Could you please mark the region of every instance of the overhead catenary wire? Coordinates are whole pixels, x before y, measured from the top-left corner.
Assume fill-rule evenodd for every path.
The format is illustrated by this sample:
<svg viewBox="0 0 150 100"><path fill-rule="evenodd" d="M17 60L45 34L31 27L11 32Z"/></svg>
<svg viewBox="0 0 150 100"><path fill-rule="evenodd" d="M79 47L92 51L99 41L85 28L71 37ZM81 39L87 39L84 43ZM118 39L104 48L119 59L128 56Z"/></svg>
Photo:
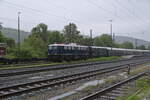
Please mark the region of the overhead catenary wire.
<svg viewBox="0 0 150 100"><path fill-rule="evenodd" d="M86 0L86 1L100 9L108 13L109 14L113 15L118 18L122 20L124 20L124 19L111 11L107 9L106 9L98 4L99 3L96 3L90 0ZM130 25L130 24L134 24L134 26L136 26L138 30L141 29L141 27L133 23L128 23L127 21L123 21L126 23ZM142 23L143 23L143 22L142 21ZM145 24L144 23L144 25L145 25ZM142 30L143 30L144 29L142 29Z"/></svg>
<svg viewBox="0 0 150 100"><path fill-rule="evenodd" d="M143 25L147 25L147 28L149 28L150 22L149 20L145 21L144 19L143 21L143 18L139 16L134 12L132 11L124 5L118 0L116 0L119 5L127 11L129 12L127 13L129 13L134 17L140 21ZM144 29L145 30L141 30L141 32L135 32L139 34L144 34L142 33L146 30ZM139 24L140 26L142 25L140 24ZM132 5L132 7L133 7L133 6ZM139 9L138 10L139 12Z"/></svg>
<svg viewBox="0 0 150 100"><path fill-rule="evenodd" d="M126 9L128 12L140 21L141 21L142 24L143 22L144 26L146 24L150 25L150 23L145 22L142 18L134 13L128 8L122 4L119 0L116 0L119 5L123 7L122 8Z"/></svg>
<svg viewBox="0 0 150 100"><path fill-rule="evenodd" d="M9 21L13 21L17 23L17 19L10 18L4 17L0 17L0 21L1 19L4 20ZM32 22L28 20L29 21L23 20L20 21L28 24L38 24L33 22Z"/></svg>
<svg viewBox="0 0 150 100"><path fill-rule="evenodd" d="M128 2L129 4L131 5L132 8L136 7L137 10L140 11L140 13L143 13L143 11L140 10L144 8L140 8L140 9L134 3L132 3L132 1L130 1L130 4L129 1ZM147 17L145 17L150 22L150 17L147 16ZM135 10L134 10L135 13ZM148 17L148 18L147 17Z"/></svg>
<svg viewBox="0 0 150 100"><path fill-rule="evenodd" d="M90 0L86 0L86 1L95 6L102 10L103 10L107 13L116 17L122 20L125 20L123 18L109 10L108 10L96 3ZM130 25L131 23L126 22L128 21L123 21L126 23ZM136 24L135 26L137 27Z"/></svg>
<svg viewBox="0 0 150 100"><path fill-rule="evenodd" d="M139 18L137 18L137 17L131 14L131 12L128 11L126 8L121 6L120 4L117 3L115 3L117 6L120 5L121 8L123 8L124 10L121 9L118 9L121 10L122 12L124 12L124 10L126 11L125 13L131 17L135 19L136 18L138 20L138 22L136 21L136 23L131 23L133 24L139 29L141 28L141 24L144 24L145 25L145 23L143 23L144 22L139 19ZM136 24L137 23L137 24ZM143 30L143 29L142 30Z"/></svg>
<svg viewBox="0 0 150 100"><path fill-rule="evenodd" d="M62 22L67 21L75 21L76 23L76 20L74 19L70 19L63 16L59 16L48 12L37 9L29 7L22 5L13 3L5 0L6 1L2 1L5 3L16 7L27 9L30 11L44 15L53 17L58 18L62 20L64 21Z"/></svg>

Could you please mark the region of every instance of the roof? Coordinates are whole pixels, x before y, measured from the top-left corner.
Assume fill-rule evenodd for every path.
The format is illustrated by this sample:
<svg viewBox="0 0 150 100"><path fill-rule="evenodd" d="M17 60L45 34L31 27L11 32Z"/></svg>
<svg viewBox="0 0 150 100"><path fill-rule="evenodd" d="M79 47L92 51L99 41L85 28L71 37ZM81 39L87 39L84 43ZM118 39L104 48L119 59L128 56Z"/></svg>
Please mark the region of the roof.
<svg viewBox="0 0 150 100"><path fill-rule="evenodd" d="M87 47L85 48L89 47L87 46L78 45L74 43L69 43L71 44L51 44L48 46L66 46L79 47ZM118 50L122 51L126 50L127 51L131 51L144 52L150 52L150 50L143 50L135 49L131 49L117 48L112 48L112 50ZM99 48L104 49L111 50L111 47L106 47L94 46L90 46L93 48Z"/></svg>
<svg viewBox="0 0 150 100"><path fill-rule="evenodd" d="M87 46L78 45L74 43L69 43L71 44L51 44L47 46L66 46L79 47L89 47Z"/></svg>

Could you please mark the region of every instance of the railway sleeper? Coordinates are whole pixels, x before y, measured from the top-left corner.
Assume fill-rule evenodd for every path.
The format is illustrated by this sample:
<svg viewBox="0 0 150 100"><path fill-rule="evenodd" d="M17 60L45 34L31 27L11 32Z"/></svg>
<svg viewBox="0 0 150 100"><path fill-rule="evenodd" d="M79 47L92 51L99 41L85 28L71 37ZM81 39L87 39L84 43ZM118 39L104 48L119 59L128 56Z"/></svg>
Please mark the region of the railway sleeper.
<svg viewBox="0 0 150 100"><path fill-rule="evenodd" d="M124 95L122 94L117 94L112 92L110 93L105 94L112 97L119 97Z"/></svg>
<svg viewBox="0 0 150 100"><path fill-rule="evenodd" d="M116 98L117 97L112 97L104 96L99 97L102 98L98 100L115 100Z"/></svg>
<svg viewBox="0 0 150 100"><path fill-rule="evenodd" d="M124 91L112 90L111 93L121 94L125 94L128 93Z"/></svg>

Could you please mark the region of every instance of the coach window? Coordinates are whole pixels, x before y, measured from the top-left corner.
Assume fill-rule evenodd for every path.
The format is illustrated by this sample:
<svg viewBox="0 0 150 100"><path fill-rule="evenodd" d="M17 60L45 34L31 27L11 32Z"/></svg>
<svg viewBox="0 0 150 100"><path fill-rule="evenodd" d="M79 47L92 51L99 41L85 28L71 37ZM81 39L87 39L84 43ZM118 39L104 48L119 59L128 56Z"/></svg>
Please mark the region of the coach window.
<svg viewBox="0 0 150 100"><path fill-rule="evenodd" d="M74 50L74 47L72 47L72 50Z"/></svg>
<svg viewBox="0 0 150 100"><path fill-rule="evenodd" d="M68 46L68 50L72 49L70 48L72 47Z"/></svg>
<svg viewBox="0 0 150 100"><path fill-rule="evenodd" d="M67 50L67 48L68 47L64 46L64 50Z"/></svg>
<svg viewBox="0 0 150 100"><path fill-rule="evenodd" d="M50 50L53 48L50 46L49 49Z"/></svg>
<svg viewBox="0 0 150 100"><path fill-rule="evenodd" d="M80 47L78 47L78 50L80 50Z"/></svg>
<svg viewBox="0 0 150 100"><path fill-rule="evenodd" d="M53 49L56 50L57 50L57 46L54 46Z"/></svg>

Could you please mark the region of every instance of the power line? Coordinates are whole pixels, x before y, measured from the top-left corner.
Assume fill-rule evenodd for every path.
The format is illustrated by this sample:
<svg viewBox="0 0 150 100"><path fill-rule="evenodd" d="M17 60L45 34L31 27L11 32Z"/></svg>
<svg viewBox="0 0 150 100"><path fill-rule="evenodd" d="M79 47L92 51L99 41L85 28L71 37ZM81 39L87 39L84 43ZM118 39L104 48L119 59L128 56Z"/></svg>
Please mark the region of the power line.
<svg viewBox="0 0 150 100"><path fill-rule="evenodd" d="M126 8L124 8L127 11L126 14L131 15L131 17L135 17L135 16L130 14L130 12L128 12L126 9ZM137 25L137 24L131 23L134 24L136 27L139 27L138 29L141 28L140 26ZM141 22L138 24L141 25ZM120 8L119 10L121 10ZM122 11L124 11L123 9ZM117 6L118 6L118 3ZM139 19L138 19L139 22ZM136 22L136 23L138 23ZM120 5L120 4L119 5ZM121 7L121 6L120 6ZM122 8L123 8L123 7ZM127 12L128 12L128 13ZM145 25L145 24L144 25Z"/></svg>
<svg viewBox="0 0 150 100"><path fill-rule="evenodd" d="M140 17L131 11L130 10L130 9L125 6L118 0L116 0L119 5L120 5L125 9L132 15L138 19L140 19L138 20L145 24L147 23L148 25L150 24L146 22Z"/></svg>
<svg viewBox="0 0 150 100"><path fill-rule="evenodd" d="M134 6L136 5L132 3L131 5L131 1L129 4L130 4L132 8ZM143 8L138 9L138 7L137 6L136 9L142 13L141 9ZM148 18L144 17L147 19L150 21L149 19L150 19L150 17L147 16ZM128 2L129 2L129 1L128 0Z"/></svg>
<svg viewBox="0 0 150 100"><path fill-rule="evenodd" d="M76 21L73 19L69 19L65 17L61 16L60 16L53 14L43 11L33 8L22 5L9 2L5 0L5 1L2 2L9 4L10 5L16 6L14 7L24 8L37 13L43 14L49 16L51 16L63 19L65 21L69 21L67 20L72 21Z"/></svg>
<svg viewBox="0 0 150 100"><path fill-rule="evenodd" d="M3 18L5 17L0 17L0 19L7 21L13 21L17 23L17 19L7 18L8 17ZM30 21L20 20L21 22L29 24L36 24L38 23L34 23Z"/></svg>
<svg viewBox="0 0 150 100"><path fill-rule="evenodd" d="M121 17L116 14L115 14L109 10L106 9L99 5L97 4L99 3L95 3L90 0L85 0L87 1L91 4L97 7L102 10L103 10L109 14L113 15L119 18L120 19L122 19L122 17ZM141 28L141 27L136 25L136 24L133 25L137 27L137 29ZM125 22L125 23L130 24L130 23ZM133 24L132 22L131 24ZM142 22L143 24L143 21ZM145 26L145 23L144 24Z"/></svg>
<svg viewBox="0 0 150 100"><path fill-rule="evenodd" d="M62 6L54 4L53 2L50 2L50 0L40 0L46 3L47 1L48 4L52 4L56 6L58 6L54 8L57 8L58 7L63 9L65 10L69 10L68 9Z"/></svg>
<svg viewBox="0 0 150 100"><path fill-rule="evenodd" d="M106 9L99 5L97 4L99 3L96 3L90 0L86 0L86 1L100 9L103 10L109 14L113 15L122 20L124 20L124 19L116 14L115 14L111 11ZM125 23L129 24L131 24L126 21L124 21ZM135 24L135 26L136 26L136 25ZM138 27L138 29L139 29L139 28Z"/></svg>

